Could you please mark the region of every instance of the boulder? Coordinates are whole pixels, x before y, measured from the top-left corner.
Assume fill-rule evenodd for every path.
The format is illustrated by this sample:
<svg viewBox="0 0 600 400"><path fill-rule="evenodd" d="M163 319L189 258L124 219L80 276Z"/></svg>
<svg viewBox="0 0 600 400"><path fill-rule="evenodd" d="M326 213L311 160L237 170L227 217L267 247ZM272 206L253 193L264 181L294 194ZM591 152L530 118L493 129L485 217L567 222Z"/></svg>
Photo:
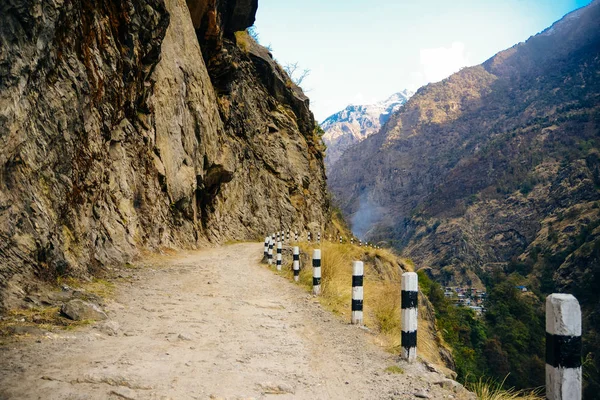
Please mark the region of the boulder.
<svg viewBox="0 0 600 400"><path fill-rule="evenodd" d="M108 317L105 312L100 309L100 307L95 304L91 303L78 299L74 299L64 304L61 309L61 313L67 317L71 319L76 321L89 320L106 320Z"/></svg>

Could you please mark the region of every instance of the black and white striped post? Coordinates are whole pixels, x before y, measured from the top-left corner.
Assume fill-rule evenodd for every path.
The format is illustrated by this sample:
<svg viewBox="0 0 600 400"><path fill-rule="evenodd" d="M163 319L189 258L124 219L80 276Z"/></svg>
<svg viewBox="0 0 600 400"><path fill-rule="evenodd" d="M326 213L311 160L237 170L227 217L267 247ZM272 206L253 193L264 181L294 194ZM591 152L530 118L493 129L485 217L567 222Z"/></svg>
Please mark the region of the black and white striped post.
<svg viewBox="0 0 600 400"><path fill-rule="evenodd" d="M289 244L290 240L290 231L288 228L287 237L287 241Z"/></svg>
<svg viewBox="0 0 600 400"><path fill-rule="evenodd" d="M298 233L299 232L295 231L295 241L297 244L298 240Z"/></svg>
<svg viewBox="0 0 600 400"><path fill-rule="evenodd" d="M582 369L581 365L582 343L582 325L580 305L575 297L569 294L552 294L546 298L546 396L547 400L582 400Z"/></svg>
<svg viewBox="0 0 600 400"><path fill-rule="evenodd" d="M313 295L319 295L321 291L321 250L316 248L313 252Z"/></svg>
<svg viewBox="0 0 600 400"><path fill-rule="evenodd" d="M317 235L317 242L320 243L321 241L321 232L318 232Z"/></svg>
<svg viewBox="0 0 600 400"><path fill-rule="evenodd" d="M280 241L278 242L277 243L276 266L278 271L281 271L282 267L282 242Z"/></svg>
<svg viewBox="0 0 600 400"><path fill-rule="evenodd" d="M268 258L268 247L270 238L268 235L266 238L265 236L264 247L264 257L265 259Z"/></svg>
<svg viewBox="0 0 600 400"><path fill-rule="evenodd" d="M351 320L351 323L361 325L363 324L363 299L364 295L363 286L364 266L362 261L353 261L352 290Z"/></svg>
<svg viewBox="0 0 600 400"><path fill-rule="evenodd" d="M343 238L341 235L339 238L339 243L342 244L343 242Z"/></svg>
<svg viewBox="0 0 600 400"><path fill-rule="evenodd" d="M354 244L354 240L352 236L351 238L351 244L353 245Z"/></svg>
<svg viewBox="0 0 600 400"><path fill-rule="evenodd" d="M274 245L273 237L271 237L269 241L268 251L268 255L267 257L269 266L272 265L273 257L273 243Z"/></svg>
<svg viewBox="0 0 600 400"><path fill-rule="evenodd" d="M307 237L308 235L308 242L311 242L311 233L309 230Z"/></svg>
<svg viewBox="0 0 600 400"><path fill-rule="evenodd" d="M362 241L363 240L359 239L359 247L362 247Z"/></svg>
<svg viewBox="0 0 600 400"><path fill-rule="evenodd" d="M401 339L402 351L402 358L411 363L415 361L417 356L417 332L418 310L418 275L414 272L407 272L402 275L401 307L402 307L401 313L402 325Z"/></svg>
<svg viewBox="0 0 600 400"><path fill-rule="evenodd" d="M300 261L299 254L299 247L294 245L293 250L293 267L294 281L298 282L299 280L299 274L300 270L299 259Z"/></svg>

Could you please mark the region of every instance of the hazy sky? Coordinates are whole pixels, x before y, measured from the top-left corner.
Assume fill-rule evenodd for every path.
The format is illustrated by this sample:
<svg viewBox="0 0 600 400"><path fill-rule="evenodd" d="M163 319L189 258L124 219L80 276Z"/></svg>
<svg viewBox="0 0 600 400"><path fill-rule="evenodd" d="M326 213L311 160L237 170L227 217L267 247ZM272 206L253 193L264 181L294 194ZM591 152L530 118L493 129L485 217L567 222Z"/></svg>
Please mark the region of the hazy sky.
<svg viewBox="0 0 600 400"><path fill-rule="evenodd" d="M499 51L510 47L541 31L570 11L590 3L589 0L345 0L259 0L256 26L261 44L271 45L275 58L281 63L298 62L301 67L310 69L311 73L302 85L311 100L311 108L319 121L351 104L366 104L385 99L393 93L406 88L415 90L424 84L441 80L462 67L479 64Z"/></svg>

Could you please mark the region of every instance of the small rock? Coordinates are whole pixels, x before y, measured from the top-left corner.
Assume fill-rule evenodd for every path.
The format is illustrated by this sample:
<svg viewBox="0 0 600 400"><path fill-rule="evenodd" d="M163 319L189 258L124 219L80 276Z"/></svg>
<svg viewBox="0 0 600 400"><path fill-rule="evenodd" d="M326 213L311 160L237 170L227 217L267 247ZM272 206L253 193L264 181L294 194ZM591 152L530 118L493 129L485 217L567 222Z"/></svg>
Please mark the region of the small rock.
<svg viewBox="0 0 600 400"><path fill-rule="evenodd" d="M62 306L61 311L64 315L71 319L76 321L89 320L105 320L109 317L95 304L86 302L77 298L66 303Z"/></svg>
<svg viewBox="0 0 600 400"><path fill-rule="evenodd" d="M428 399L431 397L423 391L418 391L420 392L415 392L414 395L415 397L420 398Z"/></svg>
<svg viewBox="0 0 600 400"><path fill-rule="evenodd" d="M461 391L465 390L464 386L458 382L455 381L450 379L446 379L433 383L445 389L451 390L456 393L463 392Z"/></svg>
<svg viewBox="0 0 600 400"><path fill-rule="evenodd" d="M190 335L184 333L180 333L178 336L179 339L186 341L191 341L192 339Z"/></svg>
<svg viewBox="0 0 600 400"><path fill-rule="evenodd" d="M115 321L106 321L105 323L101 324L98 328L100 331L110 336L117 336L120 329L120 325Z"/></svg>

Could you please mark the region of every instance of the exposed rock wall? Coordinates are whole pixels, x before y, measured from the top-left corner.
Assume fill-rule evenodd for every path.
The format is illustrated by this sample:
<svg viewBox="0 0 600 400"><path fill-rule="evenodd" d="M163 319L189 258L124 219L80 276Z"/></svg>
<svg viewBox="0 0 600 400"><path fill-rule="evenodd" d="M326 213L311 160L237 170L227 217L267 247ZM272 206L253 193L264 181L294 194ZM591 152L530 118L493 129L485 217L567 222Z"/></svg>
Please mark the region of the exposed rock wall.
<svg viewBox="0 0 600 400"><path fill-rule="evenodd" d="M262 48L250 41L245 52L233 33L253 23L257 1L210 1L156 0L50 1L14 0L0 4L0 308L13 306L12 300L22 297L33 278L49 279L61 274L88 275L109 264L126 262L142 250L164 247L190 247L232 239L251 239L284 225L299 228L324 225L328 207L322 156L307 98L296 88Z"/></svg>

